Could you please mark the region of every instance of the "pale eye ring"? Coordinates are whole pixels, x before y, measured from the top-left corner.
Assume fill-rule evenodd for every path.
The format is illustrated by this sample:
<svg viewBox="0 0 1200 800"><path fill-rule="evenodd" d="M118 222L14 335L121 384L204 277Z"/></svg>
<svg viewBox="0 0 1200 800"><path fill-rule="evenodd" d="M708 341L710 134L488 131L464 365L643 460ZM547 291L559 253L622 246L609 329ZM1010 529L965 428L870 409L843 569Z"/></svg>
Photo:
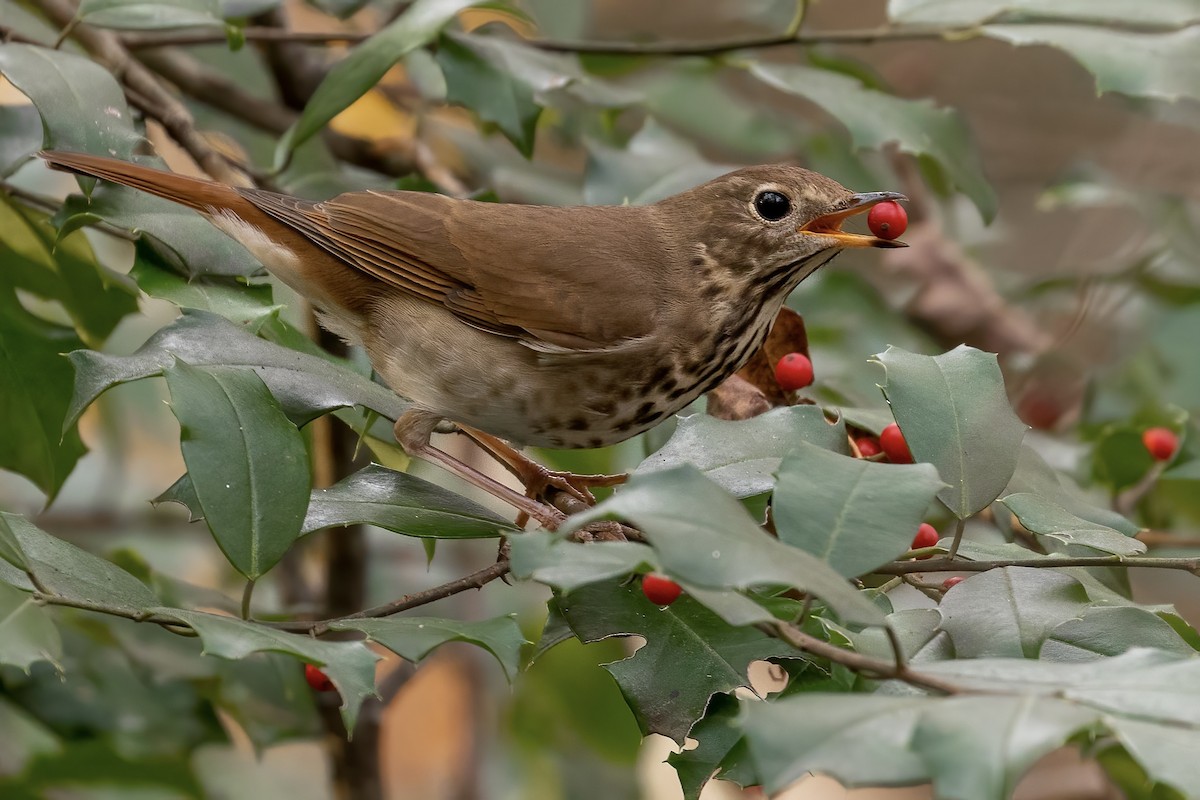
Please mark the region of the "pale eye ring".
<svg viewBox="0 0 1200 800"><path fill-rule="evenodd" d="M756 211L763 219L773 222L778 221L786 217L791 212L791 201L783 194L777 191L767 190L759 193L754 200L754 207Z"/></svg>

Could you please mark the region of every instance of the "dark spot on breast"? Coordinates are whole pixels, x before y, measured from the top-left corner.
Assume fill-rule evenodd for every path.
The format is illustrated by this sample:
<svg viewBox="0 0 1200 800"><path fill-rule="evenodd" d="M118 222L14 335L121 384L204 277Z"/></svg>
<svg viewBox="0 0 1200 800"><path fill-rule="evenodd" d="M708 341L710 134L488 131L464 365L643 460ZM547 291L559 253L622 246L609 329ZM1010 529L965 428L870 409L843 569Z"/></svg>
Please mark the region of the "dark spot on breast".
<svg viewBox="0 0 1200 800"><path fill-rule="evenodd" d="M660 366L652 371L646 380L647 385L654 387L663 382L670 376L673 370L672 365L668 365Z"/></svg>
<svg viewBox="0 0 1200 800"><path fill-rule="evenodd" d="M677 388L668 395L667 394L668 401L673 402L685 396L694 387L690 386L682 386Z"/></svg>
<svg viewBox="0 0 1200 800"><path fill-rule="evenodd" d="M605 446L605 440L598 437L594 437L589 440L588 445L591 448L597 448Z"/></svg>
<svg viewBox="0 0 1200 800"><path fill-rule="evenodd" d="M715 300L723 294L724 290L722 286L716 282L704 283L700 290L702 298L707 301L711 301Z"/></svg>
<svg viewBox="0 0 1200 800"><path fill-rule="evenodd" d="M652 401L647 401L638 408L634 416L634 421L641 422L652 416L656 409L656 404Z"/></svg>
<svg viewBox="0 0 1200 800"><path fill-rule="evenodd" d="M668 393L675 389L678 384L678 382L673 376L662 383L658 388L659 392Z"/></svg>
<svg viewBox="0 0 1200 800"><path fill-rule="evenodd" d="M691 261L691 266L695 269L700 269L704 267L706 263L706 259L701 255L694 255Z"/></svg>
<svg viewBox="0 0 1200 800"><path fill-rule="evenodd" d="M590 426L588 420L582 417L577 417L570 420L567 424L567 430L580 431L588 430Z"/></svg>

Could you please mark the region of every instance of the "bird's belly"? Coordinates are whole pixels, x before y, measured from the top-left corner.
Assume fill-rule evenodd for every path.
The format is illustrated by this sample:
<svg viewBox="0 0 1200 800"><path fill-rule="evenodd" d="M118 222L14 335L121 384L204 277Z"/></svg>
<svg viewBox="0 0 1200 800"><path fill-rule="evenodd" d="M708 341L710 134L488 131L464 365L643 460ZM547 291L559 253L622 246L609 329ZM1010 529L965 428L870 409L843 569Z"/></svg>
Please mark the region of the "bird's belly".
<svg viewBox="0 0 1200 800"><path fill-rule="evenodd" d="M742 336L729 343L720 338L673 347L618 349L608 353L546 357L514 340L467 326L444 309L416 299L397 297L386 300L360 336L373 364L387 384L422 408L520 444L560 448L599 447L618 443L656 426L720 383L747 360L758 346Z"/></svg>

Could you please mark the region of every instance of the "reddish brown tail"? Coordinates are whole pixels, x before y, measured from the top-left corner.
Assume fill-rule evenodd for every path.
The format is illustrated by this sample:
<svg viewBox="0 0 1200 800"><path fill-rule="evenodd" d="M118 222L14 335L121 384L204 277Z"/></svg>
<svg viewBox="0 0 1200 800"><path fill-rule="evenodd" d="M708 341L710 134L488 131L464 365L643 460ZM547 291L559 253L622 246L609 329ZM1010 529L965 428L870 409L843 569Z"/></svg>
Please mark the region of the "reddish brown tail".
<svg viewBox="0 0 1200 800"><path fill-rule="evenodd" d="M51 168L94 177L135 188L203 212L215 209L227 209L245 218L248 213L253 217L259 216L253 206L232 187L212 181L185 176L116 159L80 153L57 151L44 151L39 154Z"/></svg>

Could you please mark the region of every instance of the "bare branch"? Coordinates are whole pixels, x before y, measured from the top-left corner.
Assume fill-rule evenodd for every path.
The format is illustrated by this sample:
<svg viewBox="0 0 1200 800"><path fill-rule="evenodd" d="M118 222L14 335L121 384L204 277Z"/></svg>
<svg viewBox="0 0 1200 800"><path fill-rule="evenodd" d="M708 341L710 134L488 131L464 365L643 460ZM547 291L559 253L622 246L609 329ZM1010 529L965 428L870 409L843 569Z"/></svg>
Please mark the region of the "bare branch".
<svg viewBox="0 0 1200 800"><path fill-rule="evenodd" d="M900 575L923 572L980 572L1007 567L1055 568L1070 567L1101 567L1171 569L1200 573L1200 558L1168 558L1107 556L1085 557L1060 557L1050 556L1040 558L967 561L960 559L939 558L915 561L896 561L873 570L872 574L887 575Z"/></svg>

